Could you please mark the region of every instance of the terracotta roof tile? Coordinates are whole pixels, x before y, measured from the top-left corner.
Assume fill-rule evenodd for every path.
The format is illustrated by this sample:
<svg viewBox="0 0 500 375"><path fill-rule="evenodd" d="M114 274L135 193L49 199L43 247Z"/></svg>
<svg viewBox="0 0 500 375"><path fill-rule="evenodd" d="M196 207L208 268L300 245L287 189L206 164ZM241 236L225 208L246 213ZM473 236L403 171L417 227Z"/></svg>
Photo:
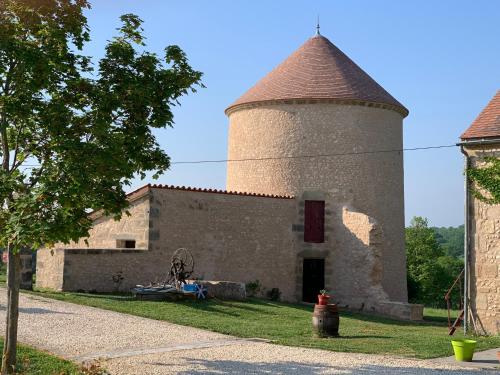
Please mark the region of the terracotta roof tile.
<svg viewBox="0 0 500 375"><path fill-rule="evenodd" d="M144 190L151 189L165 189L185 191L198 192L219 194L234 195L246 196L259 197L271 198L288 199L293 199L293 196L279 195L273 195L243 192L230 191L214 189L200 188L181 186L168 185L156 184L147 184L127 194L127 196L131 197Z"/></svg>
<svg viewBox="0 0 500 375"><path fill-rule="evenodd" d="M350 100L359 102L385 104L406 116L409 111L385 90L346 55L326 38L322 36L316 36L306 41L303 45L226 109L226 112L238 106L251 103L281 100L319 99Z"/></svg>
<svg viewBox="0 0 500 375"><path fill-rule="evenodd" d="M498 90L496 94L470 126L461 136L461 139L483 138L494 137L500 137L500 90Z"/></svg>

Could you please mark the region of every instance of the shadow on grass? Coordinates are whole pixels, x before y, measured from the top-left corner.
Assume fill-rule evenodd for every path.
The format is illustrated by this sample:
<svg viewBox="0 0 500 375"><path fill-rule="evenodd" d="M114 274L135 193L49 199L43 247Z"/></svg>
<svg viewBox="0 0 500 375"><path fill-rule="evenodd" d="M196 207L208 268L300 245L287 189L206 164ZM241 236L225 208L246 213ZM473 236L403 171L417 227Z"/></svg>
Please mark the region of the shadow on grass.
<svg viewBox="0 0 500 375"><path fill-rule="evenodd" d="M136 299L131 295L124 295L104 294L100 294L80 293L75 293L70 295L87 298L103 299L105 300L120 301L135 301Z"/></svg>
<svg viewBox="0 0 500 375"><path fill-rule="evenodd" d="M132 302L140 302L158 304L170 303L180 305L194 310L210 312L216 313L228 316L238 317L241 315L236 311L241 310L265 315L278 315L281 308L296 309L298 313L306 313L308 314L313 312L313 306L290 303L272 301L253 297L243 301L226 301L215 299L206 300L164 301L143 301L137 300L129 293L67 293L47 292L39 291L37 294L62 300L66 300L66 296L92 299L107 300L115 302L123 301ZM342 318L349 318L372 323L387 324L395 326L408 327L431 326L442 327L446 325L447 321L447 317L433 316L426 316L424 321L416 322L398 320L379 316L365 312L355 312L341 309L340 314ZM275 309L279 311L272 311Z"/></svg>
<svg viewBox="0 0 500 375"><path fill-rule="evenodd" d="M424 320L425 322L444 323L441 325L447 325L448 321L448 318L443 316L424 316ZM451 319L452 322L455 321L456 317L452 316Z"/></svg>
<svg viewBox="0 0 500 375"><path fill-rule="evenodd" d="M409 321L399 320L388 318L382 317L374 314L358 312L342 311L340 313L342 317L348 318L352 318L357 320L375 323L384 324L388 324L394 326L408 327L412 327L433 326L441 328L444 326L443 322L430 320L430 321L425 320L421 321Z"/></svg>
<svg viewBox="0 0 500 375"><path fill-rule="evenodd" d="M369 322L402 326L411 326L418 327L423 325L428 326L436 326L443 327L447 321L447 317L431 316L426 316L423 321L408 321L393 319L366 312L359 312L342 309L340 309L340 315L343 317L352 318L358 320ZM311 305L268 301L255 298L249 298L247 303L251 303L257 305L269 307L274 307L281 308L279 307L293 308L305 313L312 313L315 308ZM262 313L262 310L258 311Z"/></svg>
<svg viewBox="0 0 500 375"><path fill-rule="evenodd" d="M282 308L284 306L276 306L272 304L258 302L256 300L238 301L226 301L215 299L206 301L190 301L182 302L184 306L191 307L197 309L206 309L208 305L208 307L219 306L225 308L246 311L266 315L275 315L279 314L279 311L274 311L265 308L274 307Z"/></svg>
<svg viewBox="0 0 500 375"><path fill-rule="evenodd" d="M209 313L213 313L234 317L240 317L240 314L236 312L232 312L228 309L224 309L223 306L220 305L216 303L212 303L208 302L204 303L187 303L183 302L182 304L184 307L192 309L197 311L201 311Z"/></svg>
<svg viewBox="0 0 500 375"><path fill-rule="evenodd" d="M381 339L392 339L395 337L387 335L386 336L374 335L341 335L331 339L333 340L352 339L370 339L374 338Z"/></svg>
<svg viewBox="0 0 500 375"><path fill-rule="evenodd" d="M39 290L35 290L31 292L26 292L32 295L48 298L51 298L59 300L66 301L73 297L81 297L91 299L96 299L118 301L135 301L135 298L130 294L115 294L95 293L73 292L59 292Z"/></svg>

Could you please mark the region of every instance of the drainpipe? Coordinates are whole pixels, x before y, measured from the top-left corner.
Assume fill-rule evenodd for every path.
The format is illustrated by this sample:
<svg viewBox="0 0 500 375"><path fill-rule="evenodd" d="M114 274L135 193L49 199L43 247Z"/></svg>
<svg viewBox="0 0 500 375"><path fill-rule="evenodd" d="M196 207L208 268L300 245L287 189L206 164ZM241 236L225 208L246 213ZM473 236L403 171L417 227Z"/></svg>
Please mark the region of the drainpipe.
<svg viewBox="0 0 500 375"><path fill-rule="evenodd" d="M465 175L464 182L465 199L464 212L465 216L464 227L464 298L463 304L464 310L464 335L467 334L468 327L469 309L469 241L469 183L468 178L466 173L470 165L470 161L469 156L462 145L460 145L461 151L464 155L464 171Z"/></svg>

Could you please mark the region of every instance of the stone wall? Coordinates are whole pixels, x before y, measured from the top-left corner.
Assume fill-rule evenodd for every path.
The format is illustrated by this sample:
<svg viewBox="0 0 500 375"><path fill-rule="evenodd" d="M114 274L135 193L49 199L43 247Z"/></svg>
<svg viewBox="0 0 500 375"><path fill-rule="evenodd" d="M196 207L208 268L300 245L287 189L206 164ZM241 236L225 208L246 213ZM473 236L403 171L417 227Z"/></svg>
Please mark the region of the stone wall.
<svg viewBox="0 0 500 375"><path fill-rule="evenodd" d="M195 258L195 278L246 283L259 280L265 291L279 287L282 300L296 302L302 300L302 260L309 258L325 259L325 287L332 293L334 302L355 310L385 313L389 299L382 285L382 267L380 246L383 241L383 233L375 220L353 208L333 194L309 190L296 199L264 197L166 188L145 187L144 194L136 203L136 207L149 208L137 212L147 214L148 224L123 215L122 220L132 220L140 227L132 229L142 233L148 227L148 249L86 248L71 247L39 250L37 281L39 287L70 291L97 291L101 292L128 291L137 284L147 284L151 281L162 281L167 279L172 253L180 247L188 248ZM325 200L325 243L304 243L304 204L305 200ZM115 228L131 228L118 225L109 218L110 235L121 236ZM100 229L92 233L105 233L106 221L98 220ZM407 314L398 317L406 320L411 317Z"/></svg>
<svg viewBox="0 0 500 375"><path fill-rule="evenodd" d="M383 233L381 229L374 219L360 212L356 212L351 208L347 207L343 207L342 214L342 219L347 232L348 241L345 247L350 249L348 260L352 268L357 269L355 274L346 275L347 279L344 281L350 283L352 289L358 291L357 295L358 303L365 303L364 308L368 310L377 304L383 302L390 300L382 285L382 277L383 273L382 258Z"/></svg>
<svg viewBox="0 0 500 375"><path fill-rule="evenodd" d="M89 248L79 243L52 250L44 249L39 251L40 259L37 272L37 286L61 290L92 290L104 292L119 290L129 290L133 285L163 280L167 277L173 252L180 247L188 248L193 254L195 261L195 277L211 280L246 282L257 280L267 289L280 288L284 300L293 300L295 293L294 274L296 258L291 224L296 213L295 199L248 196L169 189L153 188L149 190L149 194L136 201L130 217L124 215L122 220L128 223L115 222L111 219L99 219L89 239ZM148 230L148 249L113 249L115 239L122 236L120 228L128 233L143 233ZM118 285L112 279L120 274L124 280ZM96 246L109 244L109 248Z"/></svg>
<svg viewBox="0 0 500 375"><path fill-rule="evenodd" d="M470 289L471 307L481 329L485 332L491 334L500 334L500 205L489 205L475 198L471 194L469 207L470 213L469 217L470 239L469 245L470 253ZM480 166L484 164L483 157L488 156L500 157L500 145L468 147L465 149L471 157L472 166Z"/></svg>
<svg viewBox="0 0 500 375"><path fill-rule="evenodd" d="M121 220L116 221L112 218L104 216L99 213L92 214L95 222L88 238L66 244L60 243L49 249L45 248L37 250L37 273L36 281L37 287L60 290L96 290L106 292L114 291L116 286L111 277L121 271L127 276L120 286L119 290L128 290L141 280L149 280L148 277L152 275L156 262L151 258L147 259L137 255L146 253L149 245L149 189L142 189L140 193L131 195L129 211L130 215L123 214ZM132 249L123 249L117 248L117 240L135 240L137 252ZM134 268L140 264L136 271ZM148 266L149 262L154 266Z"/></svg>
<svg viewBox="0 0 500 375"><path fill-rule="evenodd" d="M20 288L27 290L32 290L33 286L33 253L32 249L28 248L24 248L20 251L21 269L21 281Z"/></svg>
<svg viewBox="0 0 500 375"><path fill-rule="evenodd" d="M39 288L43 288L52 289L58 291L63 291L64 275L65 270L64 267L64 260L65 254L63 249L52 248L52 249L43 248L37 251L36 278L36 286Z"/></svg>
<svg viewBox="0 0 500 375"><path fill-rule="evenodd" d="M293 275L296 265L296 254L291 225L296 215L296 200L290 199L246 196L165 189L153 189L151 205L150 251L161 261L169 262L172 254L177 248L184 247L190 249L195 259L196 272L194 276L208 280L219 280L241 282L259 281L265 289L280 288L283 300L295 300L295 285Z"/></svg>
<svg viewBox="0 0 500 375"><path fill-rule="evenodd" d="M299 210L294 229L296 236L295 240L298 250L298 258L296 276L296 298L299 302L302 298L303 260L309 258L325 259L325 287L332 296L335 303L355 309L367 309L376 302L385 301L389 299L382 286L382 271L381 252L378 246L382 241L379 229L371 218L348 207L348 202L342 202L337 195L316 191L308 191L303 193L299 200ZM325 243L304 243L304 200L318 200L325 201Z"/></svg>
<svg viewBox="0 0 500 375"><path fill-rule="evenodd" d="M103 292L128 291L136 285L149 282L157 278L166 277L165 269L149 251L137 249L65 249L63 290L72 291L96 291Z"/></svg>
<svg viewBox="0 0 500 375"><path fill-rule="evenodd" d="M234 163L227 163L227 189L272 194L301 196L305 191L321 191L331 195L338 202L347 203L358 211L374 219L384 234L383 244L379 247L381 254L383 288L392 300L407 302L406 275L406 262L404 246L404 213L403 156L401 152L373 153L361 154L376 150L398 150L402 148L402 117L400 113L386 109L344 104L324 103L295 103L291 100L286 103L261 104L233 111L229 115L228 159L238 159L272 157L286 157L281 159ZM291 155L336 154L331 157L307 158L285 158Z"/></svg>
<svg viewBox="0 0 500 375"><path fill-rule="evenodd" d="M337 274L345 272L340 270L335 269L334 249L337 241L337 236L334 232L335 222L335 208L331 204L331 200L325 192L317 191L309 191L303 193L298 199L298 211L292 228L295 235L295 241L297 248L297 259L295 275L295 301L302 301L303 283L303 265L304 259L324 259L325 265L325 274L324 278L326 290L338 297L337 291L342 288L337 282ZM304 243L305 200L312 200L325 201L324 243ZM338 302L337 298L334 302Z"/></svg>
<svg viewBox="0 0 500 375"><path fill-rule="evenodd" d="M350 310L389 316L407 320L422 320L422 305L411 305L405 302L392 302L384 288L382 280L383 270L382 256L383 252L384 234L376 221L372 218L356 210L349 201L334 193L329 193L318 191L306 191L301 196L296 198L298 202L298 214L292 227L295 234L295 241L297 249L296 288L296 301L302 301L303 271L303 260L309 258L325 260L325 286L332 298L332 302ZM305 200L320 200L325 201L325 241L321 243L304 243L304 210Z"/></svg>
<svg viewBox="0 0 500 375"><path fill-rule="evenodd" d="M117 241L124 240L136 240L136 248L141 249L147 249L149 245L149 201L146 189L144 192L134 195L130 202L130 207L127 209L130 215L123 214L121 220L116 221L109 217L104 216L99 213L93 214L94 218L94 223L88 238L82 239L78 242L65 245L59 244L55 247L74 248L85 248L108 249L118 248Z"/></svg>
<svg viewBox="0 0 500 375"><path fill-rule="evenodd" d="M34 254L32 248L21 248L19 255L20 257L20 288L26 290L32 290L33 284L33 274L34 270L33 268L34 264L33 262ZM9 255L9 251L0 248L0 254L2 257L0 261L4 264L5 269L6 273L8 268Z"/></svg>

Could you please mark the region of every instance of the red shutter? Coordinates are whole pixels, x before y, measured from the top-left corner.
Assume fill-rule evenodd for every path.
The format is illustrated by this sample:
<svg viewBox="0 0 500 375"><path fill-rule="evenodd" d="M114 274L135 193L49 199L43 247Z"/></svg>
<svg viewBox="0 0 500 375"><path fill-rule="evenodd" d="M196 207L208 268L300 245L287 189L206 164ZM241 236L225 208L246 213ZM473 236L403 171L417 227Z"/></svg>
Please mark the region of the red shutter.
<svg viewBox="0 0 500 375"><path fill-rule="evenodd" d="M324 225L325 203L324 201L315 201L305 200L304 225L304 242L320 243L324 242Z"/></svg>

